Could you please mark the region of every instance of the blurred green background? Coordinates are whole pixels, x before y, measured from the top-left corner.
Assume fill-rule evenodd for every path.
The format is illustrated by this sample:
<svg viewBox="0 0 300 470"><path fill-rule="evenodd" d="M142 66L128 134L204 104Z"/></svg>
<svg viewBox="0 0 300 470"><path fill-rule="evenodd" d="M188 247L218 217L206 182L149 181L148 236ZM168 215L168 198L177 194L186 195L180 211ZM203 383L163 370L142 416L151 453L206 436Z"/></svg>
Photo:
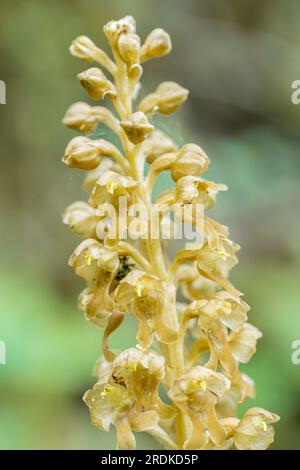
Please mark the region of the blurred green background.
<svg viewBox="0 0 300 470"><path fill-rule="evenodd" d="M299 181L300 107L291 104L291 83L300 77L300 2L296 0L65 0L37 0L17 1L1 0L0 36L1 58L0 78L7 84L7 105L0 105L1 178L0 193L2 258L0 276L0 339L7 343L7 365L0 365L0 449L87 449L114 448L114 436L102 433L90 425L88 411L80 399L93 382L92 369L100 350L100 332L85 322L76 305L76 298L83 285L67 266L67 258L79 240L62 225L60 215L66 205L85 196L79 186L83 175L62 166L61 157L68 140L76 134L61 125L63 113L73 101L89 100L74 77L87 66L69 55L68 48L72 38L86 33L101 47L106 48L101 25L130 13L135 16L142 38L154 27L164 27L172 35L174 50L170 56L144 65L143 94L152 91L161 80L175 80L190 89L190 99L179 115L162 120L162 125L179 143L193 141L204 147L213 162L208 177L229 184L230 191L220 198L214 213L219 220L231 227L231 237L243 247L233 279L251 306L250 321L262 329L264 336L252 361L243 369L257 381L257 399L246 406L258 404L281 415L273 449L300 449L300 367L291 363L291 343L300 337L300 252ZM123 330L113 336L112 345L121 349L134 344L134 332L129 321ZM138 435L139 448L155 449L159 446L146 436Z"/></svg>

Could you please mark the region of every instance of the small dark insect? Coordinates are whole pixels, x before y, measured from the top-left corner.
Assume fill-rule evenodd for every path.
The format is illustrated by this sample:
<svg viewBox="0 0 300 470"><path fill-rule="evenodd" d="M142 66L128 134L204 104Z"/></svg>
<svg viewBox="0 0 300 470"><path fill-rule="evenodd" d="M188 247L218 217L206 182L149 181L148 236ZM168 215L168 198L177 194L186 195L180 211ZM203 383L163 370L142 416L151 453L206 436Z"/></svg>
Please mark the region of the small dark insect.
<svg viewBox="0 0 300 470"><path fill-rule="evenodd" d="M119 375L113 373L112 376L112 378L114 382L115 383L122 386L126 386L125 382L123 378L124 377L118 376Z"/></svg>
<svg viewBox="0 0 300 470"><path fill-rule="evenodd" d="M127 256L123 256L119 258L120 262L120 265L117 273L115 277L115 280L120 281L131 271L131 268L135 265L131 263L129 263L129 259Z"/></svg>

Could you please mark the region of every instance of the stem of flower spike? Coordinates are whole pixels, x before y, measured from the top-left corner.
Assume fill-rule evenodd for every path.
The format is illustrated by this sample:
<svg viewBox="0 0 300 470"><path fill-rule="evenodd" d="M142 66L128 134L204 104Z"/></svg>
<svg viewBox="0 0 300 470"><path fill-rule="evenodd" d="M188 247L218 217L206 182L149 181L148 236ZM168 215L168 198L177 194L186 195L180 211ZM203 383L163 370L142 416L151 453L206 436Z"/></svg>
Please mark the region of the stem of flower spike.
<svg viewBox="0 0 300 470"><path fill-rule="evenodd" d="M117 91L117 96L114 103L117 111L121 119L126 119L132 114L132 98L128 95L129 85L126 65L120 59L117 51L113 50L117 68L115 75L115 83ZM141 167L136 157L138 146L129 141L123 130L121 132L121 140L125 157L129 162L132 176L139 182L138 193L138 197L149 209L151 205L151 195L147 190L143 167ZM159 344L166 360L166 385L169 390L172 386L175 379L184 373L184 358L182 345L182 341L178 340L177 342L169 344ZM151 239L151 231L148 230L149 239L141 241L142 248L145 256L147 257L152 268L150 272L155 274L163 280L168 281L168 271L166 267L160 239ZM176 407L177 414L176 421L176 444L178 449L182 449L187 437L186 428L186 419L182 410ZM173 305L171 319L172 327L178 329L178 318L175 304Z"/></svg>

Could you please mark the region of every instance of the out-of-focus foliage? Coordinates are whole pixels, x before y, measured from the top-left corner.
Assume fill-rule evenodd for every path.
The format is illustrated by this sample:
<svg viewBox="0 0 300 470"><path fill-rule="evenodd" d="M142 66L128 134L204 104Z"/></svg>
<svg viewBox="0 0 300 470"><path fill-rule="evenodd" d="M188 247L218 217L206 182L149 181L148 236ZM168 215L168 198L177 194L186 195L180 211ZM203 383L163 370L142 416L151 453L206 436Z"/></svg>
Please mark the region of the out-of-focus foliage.
<svg viewBox="0 0 300 470"><path fill-rule="evenodd" d="M100 332L85 322L76 306L78 283L65 263L78 240L61 225L60 214L69 202L86 195L80 189L81 174L66 169L61 163L61 156L68 141L75 134L61 125L61 119L68 106L76 100L86 100L86 95L73 77L86 66L69 55L68 46L75 36L87 34L102 47L106 48L100 25L129 13L134 14L144 36L158 23L172 34L174 51L167 59L146 64L152 70L143 84L143 94L152 91L160 81L172 78L191 90L189 103L177 118L163 119L161 124L179 143L193 141L203 146L212 161L209 177L228 183L230 190L218 200L218 218L230 226L233 239L242 245L240 264L234 274L234 282L246 293L245 300L251 305L250 320L264 332L257 354L244 370L256 379L259 404L281 415L274 448L300 448L300 366L291 364L292 342L300 337L299 294L300 269L299 158L300 108L291 103L291 83L300 77L299 40L300 3L295 0L226 0L143 0L27 0L2 0L0 24L1 63L0 78L7 84L7 105L0 105L1 179L0 190L2 258L0 290L1 296L0 338L7 344L7 366L0 365L0 448L112 448L115 438L90 426L88 413L81 401L82 393L94 382L91 375L94 359L100 352ZM123 329L112 337L112 346L121 349L134 344L135 324L128 319ZM138 440L140 448L154 448L154 442L143 436ZM162 177L159 190L169 183Z"/></svg>

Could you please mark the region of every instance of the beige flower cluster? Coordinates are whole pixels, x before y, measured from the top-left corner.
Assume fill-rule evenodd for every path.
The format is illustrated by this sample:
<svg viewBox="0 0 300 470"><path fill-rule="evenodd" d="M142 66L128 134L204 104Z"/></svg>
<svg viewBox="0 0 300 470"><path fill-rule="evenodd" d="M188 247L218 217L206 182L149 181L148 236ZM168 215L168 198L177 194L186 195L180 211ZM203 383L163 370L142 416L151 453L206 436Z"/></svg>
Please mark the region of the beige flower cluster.
<svg viewBox="0 0 300 470"><path fill-rule="evenodd" d="M84 396L93 424L102 430L109 431L112 424L116 428L118 449L131 449L135 447L135 432L144 431L155 437L168 449L265 449L273 442L274 434L272 425L280 418L262 408L250 408L239 420L236 406L255 394L253 380L239 370L239 364L248 362L256 350L256 342L261 336L261 332L247 321L248 306L241 298L241 294L228 279L230 271L237 263L238 246L228 238L228 229L204 214L204 244L182 248L170 261L165 241L161 239L144 238L126 241L117 235L113 238L106 234L110 221L105 207L111 203L118 213L120 196L125 197L129 207L138 201L148 207L154 203L171 211L173 204L188 205L202 204L207 211L213 205L219 192L227 187L202 178L211 163L204 151L196 144L187 144L180 148L164 133L154 128L150 117L155 113L166 115L176 112L187 99L188 90L173 82L164 82L136 105L143 70L141 64L151 59L164 56L172 50L170 36L162 29L154 29L143 42L137 34L134 17L128 16L118 21L111 21L104 26L104 33L112 50L113 60L86 36L76 37L70 48L71 54L88 62L95 62L103 68L92 67L78 74L78 79L92 100L109 99L109 108L79 102L72 105L65 114L63 122L68 126L86 134L95 130L98 125L105 125L117 136L120 146L102 139L92 139L86 135L73 138L66 148L63 160L69 167L88 171L83 186L89 195L88 202L75 202L66 209L63 220L73 231L84 239L71 256L69 263L77 275L86 280L86 287L80 294L78 303L87 320L103 329L103 357L98 360L95 370L96 384ZM133 315L137 323L137 345L125 351L114 351L109 348L109 337L121 324L126 315ZM153 188L160 173L169 170L175 186L161 194L153 201ZM195 223L193 212L188 223ZM162 225L163 213L156 223ZM146 161L150 169L145 177Z"/></svg>

